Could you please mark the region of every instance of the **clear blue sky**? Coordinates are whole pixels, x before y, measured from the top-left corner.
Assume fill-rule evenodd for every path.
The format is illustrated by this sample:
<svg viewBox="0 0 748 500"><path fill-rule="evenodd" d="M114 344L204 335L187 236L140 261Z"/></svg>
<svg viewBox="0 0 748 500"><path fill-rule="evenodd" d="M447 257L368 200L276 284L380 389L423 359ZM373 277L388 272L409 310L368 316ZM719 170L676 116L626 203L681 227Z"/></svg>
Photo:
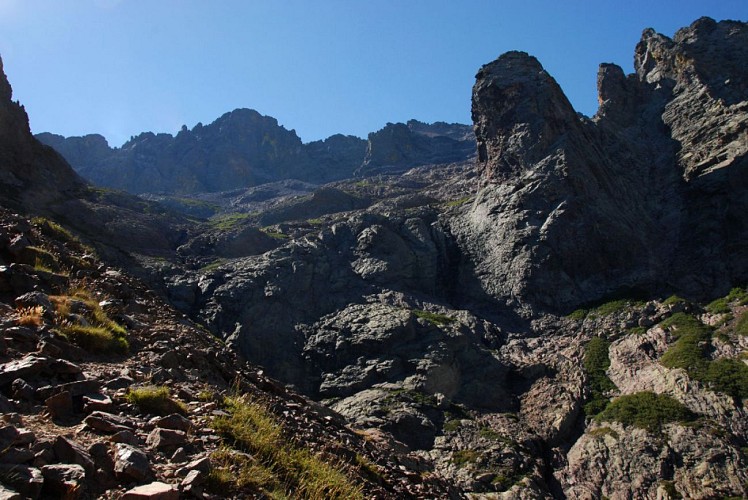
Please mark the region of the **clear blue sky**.
<svg viewBox="0 0 748 500"><path fill-rule="evenodd" d="M16 96L27 108L34 133L48 131L65 135L104 134L114 147L142 131L175 133L184 123L191 128L198 122L209 123L232 108L247 107L277 118L284 127L295 130L305 142L341 133L363 137L387 123L411 119L470 123L470 96L476 70L508 50L524 50L536 56L562 87L577 110L591 116L596 111L596 73L599 62L615 62L631 73L634 48L644 28L651 27L668 36L701 16L748 21L748 0L650 0L549 1L428 0L0 0L0 52Z"/></svg>

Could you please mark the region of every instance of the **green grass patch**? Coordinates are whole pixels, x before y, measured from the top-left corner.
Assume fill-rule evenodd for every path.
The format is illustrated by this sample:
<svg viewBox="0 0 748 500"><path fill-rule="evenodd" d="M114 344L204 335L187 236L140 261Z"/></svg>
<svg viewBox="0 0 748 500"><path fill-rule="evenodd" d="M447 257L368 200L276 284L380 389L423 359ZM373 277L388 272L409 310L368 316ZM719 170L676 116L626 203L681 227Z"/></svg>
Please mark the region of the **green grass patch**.
<svg viewBox="0 0 748 500"><path fill-rule="evenodd" d="M586 309L578 309L567 315L568 318L574 320L581 320L585 319L588 314L588 310Z"/></svg>
<svg viewBox="0 0 748 500"><path fill-rule="evenodd" d="M145 386L129 390L126 397L128 401L138 407L140 411L144 413L164 416L175 413L186 414L188 410L187 406L183 403L172 398L168 388L163 386Z"/></svg>
<svg viewBox="0 0 748 500"><path fill-rule="evenodd" d="M411 312L417 317L423 319L436 326L446 326L454 322L456 320L448 315L439 313L435 313L418 309L416 309Z"/></svg>
<svg viewBox="0 0 748 500"><path fill-rule="evenodd" d="M631 327L626 330L626 334L633 335L643 335L647 332L648 328L641 326L637 326L635 327Z"/></svg>
<svg viewBox="0 0 748 500"><path fill-rule="evenodd" d="M269 237L273 239L280 240L284 240L289 238L289 236L281 232L273 230L272 228L268 227L263 227L265 228L261 228L261 231Z"/></svg>
<svg viewBox="0 0 748 500"><path fill-rule="evenodd" d="M446 205L448 207L453 207L460 206L467 203L471 201L473 197L471 196L466 196L458 199L447 202Z"/></svg>
<svg viewBox="0 0 748 500"><path fill-rule="evenodd" d="M65 325L60 328L62 334L70 340L74 344L90 352L126 354L129 349L129 344L126 338L116 335L106 328L98 326L92 326L74 325Z"/></svg>
<svg viewBox="0 0 748 500"><path fill-rule="evenodd" d="M722 314L729 313L731 310L727 298L720 298L711 302L705 306L705 310L713 314Z"/></svg>
<svg viewBox="0 0 748 500"><path fill-rule="evenodd" d="M686 300L676 295L671 295L662 302L663 305L671 306L679 304L685 304Z"/></svg>
<svg viewBox="0 0 748 500"><path fill-rule="evenodd" d="M617 388L609 378L606 372L610 365L610 360L608 354L610 343L605 339L601 337L593 337L587 344L583 361L583 366L588 378L591 395L590 400L585 404L584 409L586 415L591 416L595 415L604 410L609 401L605 394Z"/></svg>
<svg viewBox="0 0 748 500"><path fill-rule="evenodd" d="M211 218L208 223L212 228L224 231L228 231L236 228L249 218L249 214L241 213L233 213L231 214L225 214Z"/></svg>
<svg viewBox="0 0 748 500"><path fill-rule="evenodd" d="M653 432L659 432L664 424L675 422L687 422L695 419L695 415L686 408L682 403L667 395L645 391L619 397L611 402L595 419L599 422L619 422L625 425L632 425Z"/></svg>
<svg viewBox="0 0 748 500"><path fill-rule="evenodd" d="M208 264L204 266L199 269L200 272L211 272L218 269L219 268L227 262L228 262L227 259L217 259L217 260Z"/></svg>
<svg viewBox="0 0 748 500"><path fill-rule="evenodd" d="M589 312L589 315L593 317L605 317L622 311L630 307L637 307L644 304L641 302L633 301L629 299L618 299L601 304Z"/></svg>
<svg viewBox="0 0 748 500"><path fill-rule="evenodd" d="M243 398L234 397L226 399L226 408L231 416L219 416L213 420L212 425L226 440L229 445L252 455L257 463L268 471L272 471L274 478L256 486L261 492L274 497L273 484L283 485L283 491L295 498L326 499L363 499L361 487L353 483L342 471L340 467L315 455L308 450L289 443L284 437L282 427L262 405Z"/></svg>
<svg viewBox="0 0 748 500"><path fill-rule="evenodd" d="M748 304L748 291L746 288L736 287L731 289L730 293L726 297L729 302L736 302L740 305L744 305Z"/></svg>
<svg viewBox="0 0 748 500"><path fill-rule="evenodd" d="M83 288L75 288L67 295L50 296L50 300L54 305L56 313L56 323L61 333L78 346L91 352L127 354L129 348L126 329L110 318L100 305L97 299L87 290ZM76 315L71 315L74 304L76 309Z"/></svg>
<svg viewBox="0 0 748 500"><path fill-rule="evenodd" d="M458 430L462 425L461 420L459 419L449 419L444 422L444 423L442 428L444 432L454 432Z"/></svg>
<svg viewBox="0 0 748 500"><path fill-rule="evenodd" d="M464 467L469 464L477 462L480 459L481 455L478 451L472 450L459 450L452 453L452 462L459 467Z"/></svg>

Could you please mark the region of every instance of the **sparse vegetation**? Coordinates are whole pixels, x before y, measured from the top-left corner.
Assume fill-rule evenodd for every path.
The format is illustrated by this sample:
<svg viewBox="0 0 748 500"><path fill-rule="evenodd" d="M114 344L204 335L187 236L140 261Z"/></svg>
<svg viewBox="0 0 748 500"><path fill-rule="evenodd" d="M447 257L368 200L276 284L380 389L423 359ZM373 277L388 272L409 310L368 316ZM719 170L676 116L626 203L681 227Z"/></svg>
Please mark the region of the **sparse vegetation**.
<svg viewBox="0 0 748 500"><path fill-rule="evenodd" d="M478 451L467 449L469 450L458 450L452 453L452 462L459 467L464 467L469 464L477 462L480 459L481 455Z"/></svg>
<svg viewBox="0 0 748 500"><path fill-rule="evenodd" d="M619 435L616 431L609 427L604 426L593 429L589 431L589 435L601 438L607 435L609 435L615 439L619 439Z"/></svg>
<svg viewBox="0 0 748 500"><path fill-rule="evenodd" d="M644 304L640 302L627 299L619 299L604 303L589 311L588 315L595 317L605 317L620 312L629 307L639 307Z"/></svg>
<svg viewBox="0 0 748 500"><path fill-rule="evenodd" d="M172 398L168 388L163 386L145 386L129 390L127 396L127 400L136 406L144 413L159 415L167 415L175 413L183 414L187 414L187 408L185 404Z"/></svg>
<svg viewBox="0 0 748 500"><path fill-rule="evenodd" d="M606 372L610 365L608 353L610 343L605 339L601 337L594 337L587 343L583 364L584 369L587 374L588 378L591 395L590 400L585 404L584 409L586 415L591 416L595 415L604 410L609 401L605 394L617 388L608 377Z"/></svg>
<svg viewBox="0 0 748 500"><path fill-rule="evenodd" d="M93 352L125 354L129 348L126 330L120 325L111 319L103 309L98 301L89 291L82 287L74 289L67 295L50 296L50 299L55 307L58 327L61 333L67 337L78 346Z"/></svg>
<svg viewBox="0 0 748 500"><path fill-rule="evenodd" d="M661 364L669 368L684 368L693 379L703 380L705 375L708 361L706 357L706 353L710 346L711 329L696 318L681 312L675 314L660 324L660 326L670 330L676 339L675 344L661 357Z"/></svg>
<svg viewBox="0 0 748 500"><path fill-rule="evenodd" d="M667 395L647 391L621 396L611 402L595 419L599 422L619 422L625 425L632 425L653 432L659 432L664 424L675 422L686 422L694 420L695 415L686 408L682 403Z"/></svg>
<svg viewBox="0 0 748 500"><path fill-rule="evenodd" d="M735 326L735 333L744 336L748 336L748 310L744 311L738 319Z"/></svg>
<svg viewBox="0 0 748 500"><path fill-rule="evenodd" d="M682 368L686 370L690 377L707 385L713 390L727 394L735 398L740 399L748 397L748 367L742 361L726 358L711 361L708 357L708 353L711 348L711 339L712 329L693 317L683 313L679 313L662 322L661 326L672 330L677 339L675 343L661 358L661 363L665 366L671 368Z"/></svg>
<svg viewBox="0 0 748 500"><path fill-rule="evenodd" d="M415 316L419 318L423 319L436 326L446 326L454 322L455 319L445 314L431 312L418 309L412 311Z"/></svg>
<svg viewBox="0 0 748 500"><path fill-rule="evenodd" d="M278 240L284 240L289 238L289 236L281 232L274 230L270 227L265 227L261 229L262 232L271 238Z"/></svg>
<svg viewBox="0 0 748 500"><path fill-rule="evenodd" d="M461 426L462 424L460 419L449 419L444 422L444 423L442 427L443 431L446 432L454 432L458 430Z"/></svg>
<svg viewBox="0 0 748 500"><path fill-rule="evenodd" d="M585 319L588 313L588 309L578 309L566 316L570 319L575 320L581 320Z"/></svg>
<svg viewBox="0 0 748 500"><path fill-rule="evenodd" d="M209 221L209 225L214 229L225 231L229 231L236 228L249 218L249 214L243 213L233 213L229 214L225 214L211 218Z"/></svg>
<svg viewBox="0 0 748 500"><path fill-rule="evenodd" d="M75 344L84 349L93 352L126 354L129 349L129 343L125 338L115 335L109 330L103 327L97 326L74 324L70 324L62 327L63 334L71 341Z"/></svg>
<svg viewBox="0 0 748 500"><path fill-rule="evenodd" d="M43 322L43 318L44 308L41 306L34 306L30 307L24 307L17 309L18 318L16 321L18 325L23 326L34 327L36 328L41 326Z"/></svg>
<svg viewBox="0 0 748 500"><path fill-rule="evenodd" d="M246 478L254 488L271 497L285 497L289 494L296 498L327 499L362 499L361 487L353 483L338 467L305 449L289 443L284 437L282 427L262 405L241 397L226 398L226 409L231 415L215 417L212 425L226 440L229 445L254 457L253 464L240 464L234 482L229 481L226 474L217 473L211 480L213 484L218 483L225 488L230 485L239 488L247 485L240 484L241 478ZM252 471L247 469L253 465L259 473L260 481L254 480ZM225 494L226 489L220 491Z"/></svg>
<svg viewBox="0 0 748 500"><path fill-rule="evenodd" d="M473 198L472 196L466 196L458 199L447 202L446 205L448 207L454 207L462 205L467 203L471 201Z"/></svg>
<svg viewBox="0 0 748 500"><path fill-rule="evenodd" d="M687 302L682 298L676 295L671 295L662 302L663 305L671 306L674 305Z"/></svg>

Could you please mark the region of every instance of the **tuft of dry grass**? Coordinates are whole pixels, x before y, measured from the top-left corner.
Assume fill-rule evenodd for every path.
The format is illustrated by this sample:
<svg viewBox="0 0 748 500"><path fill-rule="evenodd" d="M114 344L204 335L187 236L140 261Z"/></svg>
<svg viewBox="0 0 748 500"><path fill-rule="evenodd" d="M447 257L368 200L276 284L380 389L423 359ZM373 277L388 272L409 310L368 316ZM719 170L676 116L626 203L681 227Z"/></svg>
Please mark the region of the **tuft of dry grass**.
<svg viewBox="0 0 748 500"><path fill-rule="evenodd" d="M21 326L33 327L38 328L43 324L43 318L44 308L41 306L33 306L31 307L22 307L17 310L18 319L16 321L17 324Z"/></svg>
<svg viewBox="0 0 748 500"><path fill-rule="evenodd" d="M163 416L175 413L186 414L188 410L187 406L183 403L172 398L168 388L163 386L146 386L132 389L127 393L127 400L138 407L144 413L154 414Z"/></svg>

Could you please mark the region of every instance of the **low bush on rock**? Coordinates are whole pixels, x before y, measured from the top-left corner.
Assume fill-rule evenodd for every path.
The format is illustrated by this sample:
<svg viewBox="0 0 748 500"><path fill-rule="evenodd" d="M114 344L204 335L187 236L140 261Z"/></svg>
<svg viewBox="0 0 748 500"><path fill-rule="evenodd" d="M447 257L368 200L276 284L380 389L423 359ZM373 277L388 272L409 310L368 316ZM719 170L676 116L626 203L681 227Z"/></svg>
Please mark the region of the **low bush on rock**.
<svg viewBox="0 0 748 500"><path fill-rule="evenodd" d="M612 401L595 419L599 422L619 422L625 425L632 425L653 432L659 432L664 424L675 422L687 422L695 419L695 415L680 402L667 395L647 391L621 396Z"/></svg>
<svg viewBox="0 0 748 500"><path fill-rule="evenodd" d="M608 354L610 343L605 339L601 337L594 337L588 342L583 362L583 366L587 376L591 394L590 399L584 406L585 415L591 416L595 415L604 410L609 401L606 393L616 389L615 385L608 377L606 372L610 365L610 360Z"/></svg>

